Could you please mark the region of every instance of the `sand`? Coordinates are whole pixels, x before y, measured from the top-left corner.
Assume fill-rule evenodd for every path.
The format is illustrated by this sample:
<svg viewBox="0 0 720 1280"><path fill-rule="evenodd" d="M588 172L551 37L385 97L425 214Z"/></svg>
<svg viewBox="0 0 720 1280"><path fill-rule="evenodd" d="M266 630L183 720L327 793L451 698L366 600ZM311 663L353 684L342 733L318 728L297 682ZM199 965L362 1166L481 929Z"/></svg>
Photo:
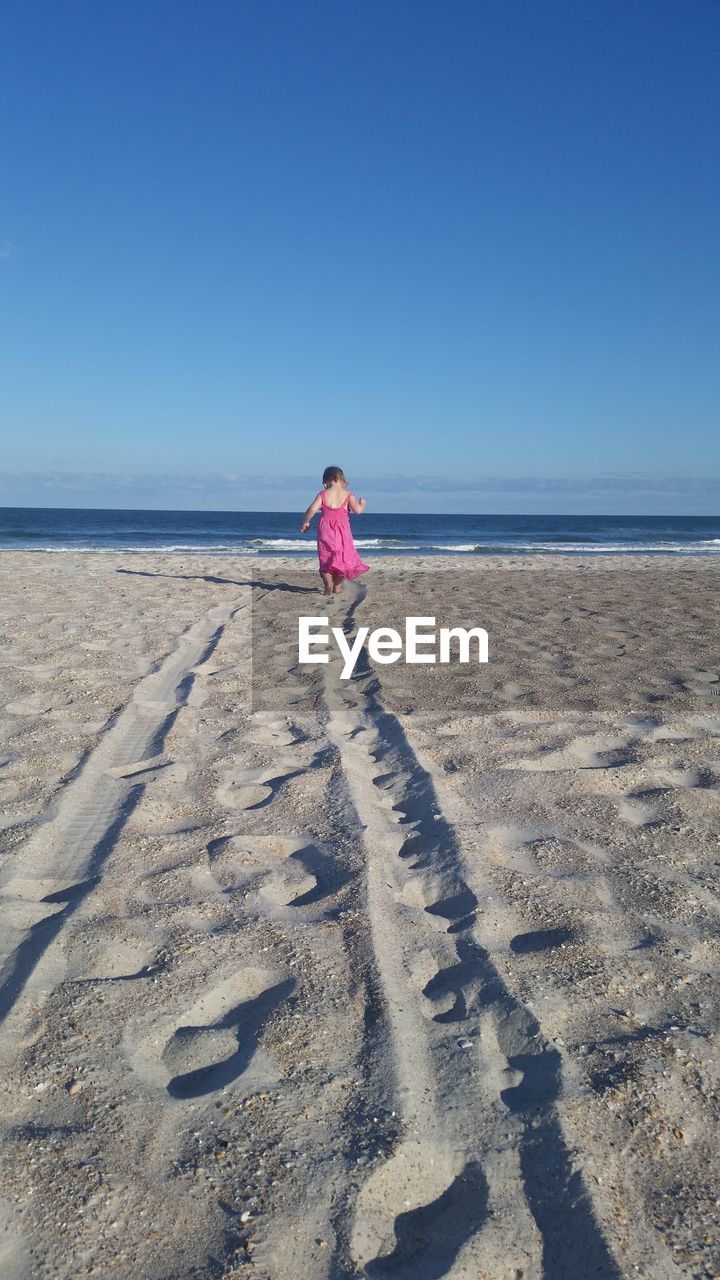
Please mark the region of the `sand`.
<svg viewBox="0 0 720 1280"><path fill-rule="evenodd" d="M507 1280L720 1276L718 1233L720 742L720 566L710 559L374 560L370 574L329 604L320 598L313 559L16 552L0 556L0 899L0 1274L7 1278L123 1275L124 1280L250 1276L263 1280L367 1278ZM326 667L297 666L297 615L327 612L333 626L402 626L408 613L489 630L488 665L373 666L364 653L351 680L341 681L336 657Z"/></svg>

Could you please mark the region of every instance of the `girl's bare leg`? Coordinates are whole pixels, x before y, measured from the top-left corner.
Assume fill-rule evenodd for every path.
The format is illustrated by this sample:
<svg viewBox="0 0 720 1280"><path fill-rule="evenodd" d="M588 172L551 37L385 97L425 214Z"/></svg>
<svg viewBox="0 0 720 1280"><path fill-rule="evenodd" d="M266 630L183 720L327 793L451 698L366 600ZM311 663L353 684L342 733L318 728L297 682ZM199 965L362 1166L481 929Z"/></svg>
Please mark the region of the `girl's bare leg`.
<svg viewBox="0 0 720 1280"><path fill-rule="evenodd" d="M337 574L333 576L333 594L340 594L342 590L343 580L344 582L342 575Z"/></svg>
<svg viewBox="0 0 720 1280"><path fill-rule="evenodd" d="M332 573L321 573L321 577L324 585L324 595L329 596L333 594L333 583L334 581Z"/></svg>

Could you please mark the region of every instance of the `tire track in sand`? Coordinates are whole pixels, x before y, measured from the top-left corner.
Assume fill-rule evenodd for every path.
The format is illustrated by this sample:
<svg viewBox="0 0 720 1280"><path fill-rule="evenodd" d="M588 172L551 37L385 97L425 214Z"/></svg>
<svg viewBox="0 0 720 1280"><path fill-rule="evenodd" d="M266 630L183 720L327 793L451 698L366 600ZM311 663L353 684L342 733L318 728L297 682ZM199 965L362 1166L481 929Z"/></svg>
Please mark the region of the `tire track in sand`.
<svg viewBox="0 0 720 1280"><path fill-rule="evenodd" d="M8 1018L22 993L32 986L49 989L62 979L62 962L56 950L48 951L64 923L91 889L154 768L162 767L161 749L175 718L189 697L196 668L210 657L228 623L252 602L249 589L238 601L212 608L181 635L157 669L140 681L129 701L114 719L75 777L64 788L53 813L14 854L11 871L0 884L0 898L4 921L0 941L0 1022Z"/></svg>
<svg viewBox="0 0 720 1280"><path fill-rule="evenodd" d="M349 1244L353 1262L367 1277L425 1280L453 1277L522 1275L530 1280L575 1280L580 1258L586 1275L603 1280L619 1280L621 1273L605 1239L584 1180L567 1147L556 1105L562 1086L561 1056L545 1038L535 1015L511 994L486 949L476 940L478 900L465 879L457 835L441 809L431 775L422 767L399 721L383 708L378 681L363 653L354 681L341 682L337 661L325 667L324 690L328 735L338 752L366 846L368 912L387 1021L390 1063L405 1135L392 1157L373 1172L358 1194ZM346 616L345 629L351 631L354 611L366 594L363 589Z"/></svg>

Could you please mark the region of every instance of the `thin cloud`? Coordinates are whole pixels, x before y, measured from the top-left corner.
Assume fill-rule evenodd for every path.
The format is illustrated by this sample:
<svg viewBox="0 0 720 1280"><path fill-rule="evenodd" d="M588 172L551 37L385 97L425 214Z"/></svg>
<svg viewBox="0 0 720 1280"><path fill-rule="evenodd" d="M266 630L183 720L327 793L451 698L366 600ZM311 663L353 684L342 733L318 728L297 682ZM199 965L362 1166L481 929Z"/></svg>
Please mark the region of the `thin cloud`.
<svg viewBox="0 0 720 1280"><path fill-rule="evenodd" d="M11 240L0 242L0 261L7 261L19 257L22 253L22 249L18 244Z"/></svg>
<svg viewBox="0 0 720 1280"><path fill-rule="evenodd" d="M352 474L353 486L377 493L430 494L436 495L464 493L479 495L506 495L516 497L546 497L553 496L598 497L618 495L654 496L669 495L714 499L720 497L720 477L651 475L646 473L545 477L491 476L471 478L395 475L376 477ZM143 472L120 474L101 472L74 472L50 469L41 471L18 471L0 476L0 490L35 488L87 493L94 491L126 494L134 491L245 494L252 490L305 492L318 486L317 475L246 475L233 472L203 473L198 474Z"/></svg>
<svg viewBox="0 0 720 1280"><path fill-rule="evenodd" d="M550 494L590 495L638 493L720 495L720 478L685 476L656 476L640 473L627 475L610 474L586 477L519 477L491 476L470 478L412 477L384 477L368 482L378 491L393 491L441 493L458 491L481 494L545 495Z"/></svg>

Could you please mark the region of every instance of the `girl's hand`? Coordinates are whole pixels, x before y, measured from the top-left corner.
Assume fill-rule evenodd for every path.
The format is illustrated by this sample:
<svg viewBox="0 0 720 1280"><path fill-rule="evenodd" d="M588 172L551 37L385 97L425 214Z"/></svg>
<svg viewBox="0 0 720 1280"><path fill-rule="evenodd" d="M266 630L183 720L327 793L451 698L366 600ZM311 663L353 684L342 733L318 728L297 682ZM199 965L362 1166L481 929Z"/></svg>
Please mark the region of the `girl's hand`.
<svg viewBox="0 0 720 1280"><path fill-rule="evenodd" d="M308 523L307 521L302 524L300 528L300 532L304 534L308 531L309 527L309 521Z"/></svg>

